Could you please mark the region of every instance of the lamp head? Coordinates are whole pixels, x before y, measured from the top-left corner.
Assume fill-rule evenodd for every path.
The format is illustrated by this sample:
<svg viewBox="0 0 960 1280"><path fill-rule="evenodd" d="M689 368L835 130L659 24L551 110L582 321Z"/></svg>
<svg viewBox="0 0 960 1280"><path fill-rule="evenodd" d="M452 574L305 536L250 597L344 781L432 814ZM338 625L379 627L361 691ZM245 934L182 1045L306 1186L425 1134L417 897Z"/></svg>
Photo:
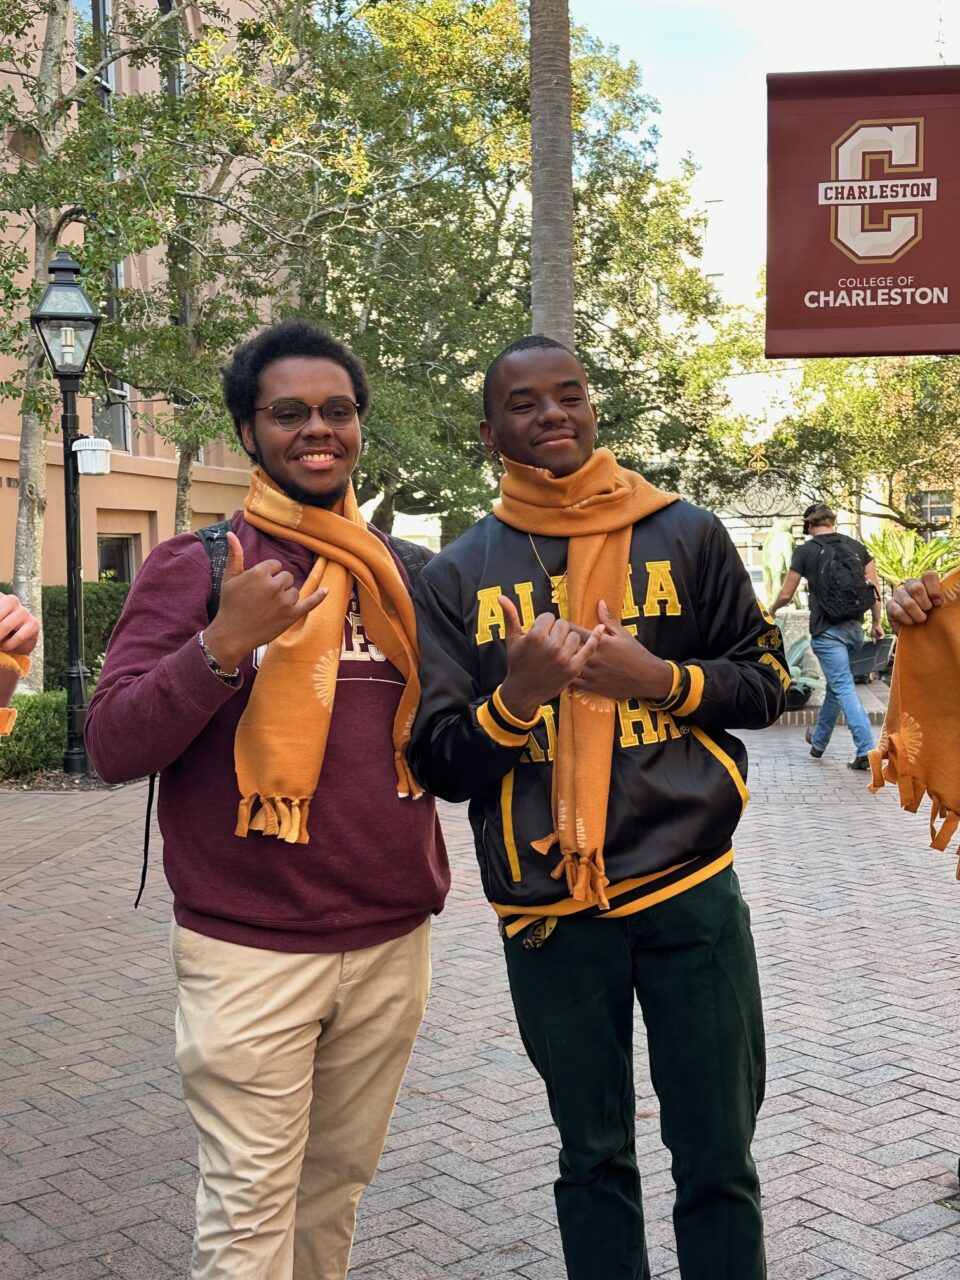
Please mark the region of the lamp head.
<svg viewBox="0 0 960 1280"><path fill-rule="evenodd" d="M30 318L31 325L37 333L55 376L80 378L85 370L102 316L96 309L79 282L80 266L66 250L60 250L48 269L52 278Z"/></svg>

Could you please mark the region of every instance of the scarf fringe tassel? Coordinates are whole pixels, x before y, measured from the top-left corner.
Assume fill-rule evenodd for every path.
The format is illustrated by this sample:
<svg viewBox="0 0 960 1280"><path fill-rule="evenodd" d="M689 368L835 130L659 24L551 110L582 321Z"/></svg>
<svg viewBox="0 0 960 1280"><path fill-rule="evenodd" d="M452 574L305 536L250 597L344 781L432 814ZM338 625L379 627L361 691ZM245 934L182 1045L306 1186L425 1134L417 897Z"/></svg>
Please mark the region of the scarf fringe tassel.
<svg viewBox="0 0 960 1280"><path fill-rule="evenodd" d="M240 800L235 836L246 837L251 831L274 837L288 844L307 844L309 839L307 827L312 797L263 796L255 794ZM398 751L394 754L398 783L397 791L401 798L411 797L418 800L424 793L407 766L403 753Z"/></svg>
<svg viewBox="0 0 960 1280"><path fill-rule="evenodd" d="M574 900L597 906L603 911L609 910L610 904L604 888L610 883L606 876L602 857L599 853L594 857L581 854L575 850L564 853L561 861L551 872L551 878L557 880L565 876L569 894ZM531 843L531 847L542 854L547 854L559 838L555 831L549 836Z"/></svg>
<svg viewBox="0 0 960 1280"><path fill-rule="evenodd" d="M245 837L252 831L268 836L273 836L286 843L295 844L306 844L309 838L307 828L311 797L294 798L277 796L265 797L256 794L242 798L238 811L238 818L235 834L239 837Z"/></svg>
<svg viewBox="0 0 960 1280"><path fill-rule="evenodd" d="M394 755L394 761L397 778L397 793L400 798L407 798L420 799L424 794L423 789L417 781L407 763L405 753L400 749L396 749Z"/></svg>
<svg viewBox="0 0 960 1280"><path fill-rule="evenodd" d="M868 790L875 794L887 783L897 786L901 807L907 811L916 813L927 792L920 779L908 772L901 772L897 764L898 757L908 759L897 741L898 735L894 734L890 739L886 755L882 749L875 749L870 754L872 780ZM931 803L930 822L930 847L944 853L960 828L960 814L950 809L936 796L930 794ZM957 849L958 863L956 877L960 881L960 849Z"/></svg>

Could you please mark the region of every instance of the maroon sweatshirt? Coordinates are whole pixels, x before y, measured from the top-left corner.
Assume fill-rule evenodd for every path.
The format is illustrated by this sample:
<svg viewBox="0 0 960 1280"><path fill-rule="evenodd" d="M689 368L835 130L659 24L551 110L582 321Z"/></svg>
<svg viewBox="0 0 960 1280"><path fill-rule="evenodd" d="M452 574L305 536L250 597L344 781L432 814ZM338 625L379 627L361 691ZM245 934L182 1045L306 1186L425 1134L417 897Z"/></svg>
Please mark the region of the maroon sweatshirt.
<svg viewBox="0 0 960 1280"><path fill-rule="evenodd" d="M210 561L198 537L176 536L154 549L138 574L109 645L101 677L86 714L86 742L92 762L106 781L128 781L160 770L159 820L164 842L164 868L174 895L174 914L179 925L227 942L288 952L332 952L369 947L412 931L432 912L440 911L449 885L449 869L432 797L399 799L393 760L392 727L403 686L402 676L364 634L355 600L348 609L330 732L309 821L309 843L289 844L254 833L243 839L234 836L239 796L234 764L234 736L256 675L257 653L244 658L236 687L224 683L207 667L197 638L206 623L211 584ZM239 511L231 522L243 546L245 567L276 558L301 586L315 558L305 547L267 536L246 523ZM292 716L310 714L309 700L287 710Z"/></svg>

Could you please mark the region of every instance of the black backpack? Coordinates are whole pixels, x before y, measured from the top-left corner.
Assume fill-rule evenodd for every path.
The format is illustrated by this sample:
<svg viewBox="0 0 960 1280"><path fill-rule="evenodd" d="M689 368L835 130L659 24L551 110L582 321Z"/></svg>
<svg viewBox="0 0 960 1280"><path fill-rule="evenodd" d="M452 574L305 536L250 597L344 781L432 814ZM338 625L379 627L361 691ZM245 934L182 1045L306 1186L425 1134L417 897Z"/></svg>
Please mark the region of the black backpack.
<svg viewBox="0 0 960 1280"><path fill-rule="evenodd" d="M877 597L874 585L866 580L864 573L864 563L852 542L837 535L824 542L818 536L813 539L820 553L816 568L815 595L826 618L832 623L861 619L872 606Z"/></svg>
<svg viewBox="0 0 960 1280"><path fill-rule="evenodd" d="M222 582L227 560L228 545L226 535L232 529L231 521L224 520L204 527L195 531L209 557L211 565L211 592L207 604L208 620L212 621L218 612ZM423 567L434 556L430 550L422 546L388 534L387 541L406 571L411 587L415 587ZM157 774L149 776L146 816L145 820L143 861L140 883L134 907L138 907L145 888L148 865L150 826Z"/></svg>

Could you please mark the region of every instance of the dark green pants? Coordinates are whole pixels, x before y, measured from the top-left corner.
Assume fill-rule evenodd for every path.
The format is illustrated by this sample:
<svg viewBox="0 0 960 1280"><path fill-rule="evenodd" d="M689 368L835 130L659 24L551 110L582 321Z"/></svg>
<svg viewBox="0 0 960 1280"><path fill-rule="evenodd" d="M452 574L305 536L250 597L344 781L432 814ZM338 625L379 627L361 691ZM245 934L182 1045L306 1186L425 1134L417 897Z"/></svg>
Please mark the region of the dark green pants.
<svg viewBox="0 0 960 1280"><path fill-rule="evenodd" d="M521 1035L531 1062L544 1080L562 1145L554 1193L569 1280L649 1280L639 1177L636 1161L632 1036L634 999L638 999L646 1028L653 1085L659 1098L662 1139L671 1153L676 1193L674 1224L682 1280L761 1280L766 1275L758 1177L749 1149L764 1088L764 1039L759 984L748 913L734 871L726 870L685 893L620 920L562 919L539 948L524 947L525 934L504 941L509 979Z"/></svg>

